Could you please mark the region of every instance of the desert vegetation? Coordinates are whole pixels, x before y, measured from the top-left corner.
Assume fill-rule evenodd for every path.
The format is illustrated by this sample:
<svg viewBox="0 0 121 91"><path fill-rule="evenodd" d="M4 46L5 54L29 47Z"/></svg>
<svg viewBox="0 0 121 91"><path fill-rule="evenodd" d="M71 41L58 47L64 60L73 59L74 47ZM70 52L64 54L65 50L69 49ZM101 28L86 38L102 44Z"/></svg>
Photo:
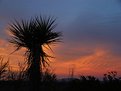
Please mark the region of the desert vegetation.
<svg viewBox="0 0 121 91"><path fill-rule="evenodd" d="M46 69L42 74L41 79L41 84L39 84L40 90L41 91L120 91L121 89L121 77L119 77L116 71L112 71L105 74L104 73L103 80L101 80L93 76L80 76L77 78L68 78L58 79L56 75L50 69ZM20 69L16 72L15 73L12 69L12 66L10 69L9 61L5 62L3 62L3 58L1 58L0 63L1 61L0 70L0 91L30 91L31 89L31 87L29 79L26 73L25 65L24 67L22 64L22 68L20 63L18 63L18 68Z"/></svg>

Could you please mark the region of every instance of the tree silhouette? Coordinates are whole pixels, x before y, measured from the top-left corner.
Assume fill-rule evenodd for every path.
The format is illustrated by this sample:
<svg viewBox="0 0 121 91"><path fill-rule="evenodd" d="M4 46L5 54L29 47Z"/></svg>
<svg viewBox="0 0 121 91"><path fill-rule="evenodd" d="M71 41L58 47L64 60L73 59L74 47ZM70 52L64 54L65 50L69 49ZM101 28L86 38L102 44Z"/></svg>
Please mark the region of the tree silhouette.
<svg viewBox="0 0 121 91"><path fill-rule="evenodd" d="M15 20L16 21L11 24L10 23L10 28L9 30L11 34L11 39L9 40L10 42L11 43L15 45L16 49L15 52L23 47L24 47L28 50L25 52L26 58L27 56L28 69L28 73L30 81L33 83L34 91L39 89L39 85L42 73L42 68L46 66L47 66L49 59L50 56L46 54L43 48L45 47L49 47L47 48L51 49L50 44L57 43L55 42L60 42L61 38L61 32L58 32L54 31L54 29L56 26L55 21L57 20L52 17L48 17L38 16L40 17L35 17L29 20L30 21L24 20L19 21Z"/></svg>

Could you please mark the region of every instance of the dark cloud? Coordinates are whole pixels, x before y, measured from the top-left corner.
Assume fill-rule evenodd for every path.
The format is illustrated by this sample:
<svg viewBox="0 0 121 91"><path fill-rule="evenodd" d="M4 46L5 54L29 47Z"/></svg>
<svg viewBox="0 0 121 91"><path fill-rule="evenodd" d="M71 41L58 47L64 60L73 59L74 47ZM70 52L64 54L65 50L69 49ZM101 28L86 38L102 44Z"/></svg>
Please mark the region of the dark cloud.
<svg viewBox="0 0 121 91"><path fill-rule="evenodd" d="M121 44L121 35L120 37L121 31L121 25L120 27L121 21L121 17L118 17L120 18L116 20L115 18L111 18L111 19L106 21L102 23L102 19L100 16L96 21L96 17L94 20L95 15L94 17L91 17L86 20L87 16L83 17L85 20L82 20L82 17L79 18L73 23L70 26L68 30L69 34L68 33L69 39L70 39L76 42L82 41L83 43L92 44L90 43L94 44L92 43L103 44L103 43L110 44ZM104 18L103 20L105 20Z"/></svg>
<svg viewBox="0 0 121 91"><path fill-rule="evenodd" d="M65 45L70 43L68 43L64 43L66 44L62 44L62 46L55 50L54 51L55 54L56 52L55 56L58 57L56 58L60 60L58 61L72 61L73 59L73 61L80 58L88 56L95 54L95 50L90 50L90 48L86 48L85 46L85 49L83 45L83 47L80 45L74 44L76 45L72 44L68 45Z"/></svg>
<svg viewBox="0 0 121 91"><path fill-rule="evenodd" d="M118 58L121 54L121 10L120 5L117 1L117 0L110 0L105 1L105 0L98 1L92 0L96 2L95 3L90 1L88 2L92 2L87 4L90 6L86 7L85 13L83 12L74 19L66 28L65 26L64 35L64 39L65 37L64 44L62 45L67 45L61 49L59 53L63 55L65 58L69 60L73 58L72 57L67 55L73 55L74 59L77 59L86 55L87 56L88 56L88 52L91 56L93 54L95 49L98 48L102 48L102 50L108 51L109 55L116 56L118 56ZM84 48L84 50L80 50L80 48ZM77 50L74 49L76 48ZM87 6L86 4L85 6ZM85 52L86 50L86 54ZM83 54L85 55L82 55Z"/></svg>

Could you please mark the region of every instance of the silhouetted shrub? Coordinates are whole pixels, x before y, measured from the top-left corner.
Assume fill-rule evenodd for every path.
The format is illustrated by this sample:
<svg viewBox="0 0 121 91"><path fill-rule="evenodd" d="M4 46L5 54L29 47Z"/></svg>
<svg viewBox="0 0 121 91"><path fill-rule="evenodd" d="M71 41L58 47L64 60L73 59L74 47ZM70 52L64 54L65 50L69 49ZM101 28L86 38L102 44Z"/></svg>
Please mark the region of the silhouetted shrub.
<svg viewBox="0 0 121 91"><path fill-rule="evenodd" d="M7 80L14 80L12 81L16 80L20 80L18 81L23 80L28 80L27 75L26 69L26 65L24 64L18 63L18 70L17 71L13 71L12 67L10 65L8 68Z"/></svg>
<svg viewBox="0 0 121 91"><path fill-rule="evenodd" d="M8 63L10 62L6 61L8 62L3 62L3 59L4 58L0 57L0 80L2 80L6 79L7 71L8 67Z"/></svg>
<svg viewBox="0 0 121 91"><path fill-rule="evenodd" d="M47 69L45 70L47 71L43 72L42 81L45 82L53 82L57 80L56 76L51 70Z"/></svg>

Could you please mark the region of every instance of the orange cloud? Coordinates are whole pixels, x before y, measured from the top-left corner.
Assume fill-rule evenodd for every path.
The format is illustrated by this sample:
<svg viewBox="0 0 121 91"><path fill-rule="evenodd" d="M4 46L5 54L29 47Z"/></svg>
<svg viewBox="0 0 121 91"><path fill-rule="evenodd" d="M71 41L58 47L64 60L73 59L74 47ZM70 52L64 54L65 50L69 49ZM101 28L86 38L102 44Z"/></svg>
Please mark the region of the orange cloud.
<svg viewBox="0 0 121 91"><path fill-rule="evenodd" d="M13 69L17 68L18 61L19 62L23 62L24 59L23 54L24 51L22 50L18 52L16 52L12 54L11 54L15 49L11 44L6 41L2 39L0 39L0 56L2 56L3 57L5 61L9 60L11 66L13 66Z"/></svg>
<svg viewBox="0 0 121 91"><path fill-rule="evenodd" d="M119 56L114 55L104 48L98 47L94 49L91 50L94 52L85 52L87 48L86 47L82 47L78 49L78 48L73 49L73 52L69 51L68 52L61 50L61 45L56 45L58 46L51 47L54 49L54 53L50 52L52 51L47 51L47 49L44 50L48 52L47 53L53 56L53 55L57 58L53 59L52 57L50 64L50 68L54 70L54 71L58 76L62 76L65 77L69 76L69 68L73 65L74 65L73 67L75 76L78 77L80 75L90 75L101 76L105 73L109 71L115 70L116 71L120 74L121 69L120 64L121 66L121 57ZM10 60L10 64L15 68L13 69L17 69L17 66L18 62L24 62L24 53L25 49L23 49L14 53L10 55L8 55L16 49L10 44L6 41L2 39L0 39L0 55L4 56L4 59L7 60L9 59ZM79 55L76 55L76 52L83 52ZM65 54L61 54L57 51L60 50L61 53L66 52ZM70 55L66 55L66 53L68 54ZM65 58L68 57L70 58ZM64 52L61 52L62 51ZM70 56L72 57L69 57Z"/></svg>
<svg viewBox="0 0 121 91"><path fill-rule="evenodd" d="M118 57L113 55L104 49L102 48L96 48L92 54L88 55L81 56L75 59L71 60L67 61L69 60L61 61L57 61L51 65L53 65L53 67L55 67L57 75L58 74L60 73L65 75L68 76L69 70L69 66L72 65L76 65L74 66L75 72L75 76L84 75L90 75L101 76L105 73L109 71L116 71L120 74L121 69L120 64L121 66L121 61L119 60L121 60L120 56ZM72 55L67 55L70 56L74 56ZM75 52L74 50L73 52ZM80 51L81 53L81 50Z"/></svg>

